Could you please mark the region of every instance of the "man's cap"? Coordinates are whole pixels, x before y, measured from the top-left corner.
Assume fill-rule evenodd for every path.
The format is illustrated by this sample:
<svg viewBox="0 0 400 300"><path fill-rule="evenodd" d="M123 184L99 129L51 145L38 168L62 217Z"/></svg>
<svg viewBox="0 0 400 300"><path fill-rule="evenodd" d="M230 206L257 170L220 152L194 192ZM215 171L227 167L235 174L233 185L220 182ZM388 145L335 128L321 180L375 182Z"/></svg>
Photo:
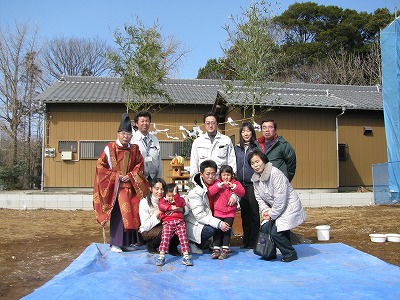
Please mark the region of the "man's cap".
<svg viewBox="0 0 400 300"><path fill-rule="evenodd" d="M131 122L129 115L127 113L123 113L125 114L122 114L120 125L118 129L118 132L127 132L132 133L132 129Z"/></svg>

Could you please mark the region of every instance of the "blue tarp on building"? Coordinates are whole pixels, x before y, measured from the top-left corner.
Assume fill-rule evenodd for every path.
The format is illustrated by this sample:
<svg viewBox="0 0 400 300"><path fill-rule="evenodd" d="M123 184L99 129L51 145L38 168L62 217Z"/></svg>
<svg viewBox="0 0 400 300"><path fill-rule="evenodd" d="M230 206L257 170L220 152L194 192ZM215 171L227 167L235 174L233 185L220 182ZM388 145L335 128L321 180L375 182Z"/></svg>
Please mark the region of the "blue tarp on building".
<svg viewBox="0 0 400 300"><path fill-rule="evenodd" d="M389 189L393 197L399 199L400 181L400 173L399 164L390 164L393 162L400 162L400 89L400 19L398 18L381 31L380 39L381 47L382 69L383 102L385 127L388 152L388 159Z"/></svg>

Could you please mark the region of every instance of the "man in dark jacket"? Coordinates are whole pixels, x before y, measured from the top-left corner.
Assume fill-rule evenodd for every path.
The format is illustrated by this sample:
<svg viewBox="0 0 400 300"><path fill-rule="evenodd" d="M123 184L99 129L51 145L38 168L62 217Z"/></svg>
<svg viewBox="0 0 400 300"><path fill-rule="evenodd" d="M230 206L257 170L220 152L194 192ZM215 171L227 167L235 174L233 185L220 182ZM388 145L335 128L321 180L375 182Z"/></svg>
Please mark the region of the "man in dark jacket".
<svg viewBox="0 0 400 300"><path fill-rule="evenodd" d="M289 180L291 182L295 174L296 166L296 155L294 150L290 144L282 137L276 133L277 129L277 123L271 119L263 120L261 124L262 130L262 136L257 140L261 147L264 154L266 154L269 160L273 165L284 173Z"/></svg>

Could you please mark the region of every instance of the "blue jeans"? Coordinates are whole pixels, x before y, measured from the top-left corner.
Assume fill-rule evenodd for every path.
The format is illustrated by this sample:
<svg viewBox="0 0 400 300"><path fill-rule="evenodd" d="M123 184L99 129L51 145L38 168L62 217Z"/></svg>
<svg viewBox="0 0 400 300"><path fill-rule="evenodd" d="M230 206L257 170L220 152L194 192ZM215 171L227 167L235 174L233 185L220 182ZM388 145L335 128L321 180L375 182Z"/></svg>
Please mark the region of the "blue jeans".
<svg viewBox="0 0 400 300"><path fill-rule="evenodd" d="M217 230L217 229L209 225L204 225L204 226L201 233L201 243L199 247L202 248L203 248L204 245L209 238L213 237Z"/></svg>

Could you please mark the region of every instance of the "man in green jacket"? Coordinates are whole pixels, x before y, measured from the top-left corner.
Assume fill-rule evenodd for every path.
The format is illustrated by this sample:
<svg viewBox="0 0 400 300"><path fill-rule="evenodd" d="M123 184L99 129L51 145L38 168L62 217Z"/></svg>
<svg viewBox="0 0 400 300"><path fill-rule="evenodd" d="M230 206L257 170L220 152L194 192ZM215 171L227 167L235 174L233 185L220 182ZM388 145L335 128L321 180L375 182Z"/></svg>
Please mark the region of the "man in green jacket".
<svg viewBox="0 0 400 300"><path fill-rule="evenodd" d="M289 180L291 182L295 174L296 166L296 155L294 150L292 146L281 136L276 133L277 129L277 124L273 119L262 120L261 126L262 128L262 136L257 140L261 147L264 154L266 154L269 160L273 165L284 173Z"/></svg>

